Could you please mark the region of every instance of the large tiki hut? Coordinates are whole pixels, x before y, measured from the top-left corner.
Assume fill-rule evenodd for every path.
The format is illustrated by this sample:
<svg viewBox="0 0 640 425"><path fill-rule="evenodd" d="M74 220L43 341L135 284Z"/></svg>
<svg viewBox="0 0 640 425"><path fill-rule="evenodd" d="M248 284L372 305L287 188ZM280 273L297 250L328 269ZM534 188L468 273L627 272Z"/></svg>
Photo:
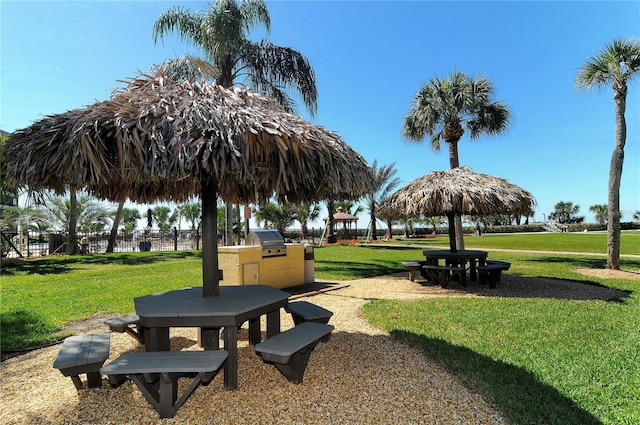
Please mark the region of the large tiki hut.
<svg viewBox="0 0 640 425"><path fill-rule="evenodd" d="M163 76L154 77L142 75L129 81L127 86L115 92L110 99L60 114L49 116L13 133L6 145L9 178L19 185L27 185L34 189L49 188L61 193L70 188L83 188L101 198L117 201L126 199L146 203L162 200L183 201L194 195L200 195L203 205L203 284L205 296L217 295L218 281L216 202L218 197L232 203L263 203L274 197L280 202L296 203L329 199L354 199L369 191L372 180L367 162L337 135L285 111L271 98L245 90L189 81L175 82Z"/></svg>

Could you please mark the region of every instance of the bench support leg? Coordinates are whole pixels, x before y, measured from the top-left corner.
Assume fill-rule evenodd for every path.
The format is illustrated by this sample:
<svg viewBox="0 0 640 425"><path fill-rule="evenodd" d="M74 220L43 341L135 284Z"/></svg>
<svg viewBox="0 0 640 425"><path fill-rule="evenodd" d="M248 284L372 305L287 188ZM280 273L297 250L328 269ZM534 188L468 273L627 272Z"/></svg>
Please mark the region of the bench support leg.
<svg viewBox="0 0 640 425"><path fill-rule="evenodd" d="M202 382L209 382L216 373L201 373L196 376L178 399L178 381L179 375L175 373L161 373L158 381L154 383L148 383L143 374L130 375L130 379L135 383L142 393L152 406L159 414L160 418L173 418L178 410L186 401L200 384Z"/></svg>
<svg viewBox="0 0 640 425"><path fill-rule="evenodd" d="M128 326L124 327L124 331L135 339L142 344L146 343L145 342L144 335L144 328L140 327L141 326L136 326L136 330Z"/></svg>
<svg viewBox="0 0 640 425"><path fill-rule="evenodd" d="M81 380L78 375L74 375L76 376L70 376L77 390L80 390L84 388Z"/></svg>
<svg viewBox="0 0 640 425"><path fill-rule="evenodd" d="M304 373L306 369L311 353L317 344L317 342L308 346L304 349L294 354L288 364L284 364L274 363L278 370L291 382L298 384L302 384Z"/></svg>
<svg viewBox="0 0 640 425"><path fill-rule="evenodd" d="M85 375L87 375L87 379L88 387L91 388L101 388L102 386L102 377L99 371L97 372L89 372Z"/></svg>
<svg viewBox="0 0 640 425"><path fill-rule="evenodd" d="M94 371L92 372L86 372L87 380L87 388L102 388L102 376L99 371ZM84 389L84 386L81 379L80 379L79 375L66 375L70 377L76 389L80 390Z"/></svg>

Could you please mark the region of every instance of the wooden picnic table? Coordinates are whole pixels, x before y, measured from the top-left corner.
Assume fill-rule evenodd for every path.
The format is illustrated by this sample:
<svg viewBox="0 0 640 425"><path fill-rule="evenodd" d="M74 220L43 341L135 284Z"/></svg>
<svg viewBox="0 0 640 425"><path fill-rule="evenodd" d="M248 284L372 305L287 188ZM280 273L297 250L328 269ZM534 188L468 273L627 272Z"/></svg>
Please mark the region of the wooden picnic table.
<svg viewBox="0 0 640 425"><path fill-rule="evenodd" d="M271 286L254 285L220 286L219 295L214 297L203 297L201 286L134 298L136 313L144 330L146 351L169 351L169 328L174 327L201 327L202 344L205 350L214 350L219 348L219 330L224 327L224 349L229 353L224 366L224 386L228 391L237 388L237 370L238 366L237 355L238 328L243 322L249 321L249 343L255 345L261 341L260 316L267 315L267 338L280 333L280 309L288 305L289 294Z"/></svg>

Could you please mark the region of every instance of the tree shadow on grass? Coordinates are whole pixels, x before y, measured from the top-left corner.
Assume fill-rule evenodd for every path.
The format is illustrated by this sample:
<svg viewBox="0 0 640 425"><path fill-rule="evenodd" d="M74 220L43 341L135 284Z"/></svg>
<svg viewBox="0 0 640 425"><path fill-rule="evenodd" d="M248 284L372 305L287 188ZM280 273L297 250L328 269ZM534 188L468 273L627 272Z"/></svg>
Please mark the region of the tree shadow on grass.
<svg viewBox="0 0 640 425"><path fill-rule="evenodd" d="M59 341L60 338L54 337L49 341L43 341L37 338L41 335L51 334L52 335L60 329L46 322L43 317L26 310L19 310L0 314L0 322L2 326L2 331L0 335L0 345L2 348L2 359L22 352L31 350L34 343L42 346Z"/></svg>
<svg viewBox="0 0 640 425"><path fill-rule="evenodd" d="M358 279L382 275L393 273L398 271L398 261L385 261L381 260L374 262L332 261L321 261L315 263L315 273L320 274L329 274L333 276L349 276L348 279Z"/></svg>
<svg viewBox="0 0 640 425"><path fill-rule="evenodd" d="M91 265L89 264L104 265L108 264L125 265L139 265L150 264L182 258L201 258L201 253L194 251L174 251L170 252L132 253L98 254L82 256L46 257L33 260L28 260L12 259L11 261L3 262L2 269L2 273L7 276L11 276L19 274L40 275L60 274L67 273L73 270L72 265L83 264Z"/></svg>
<svg viewBox="0 0 640 425"><path fill-rule="evenodd" d="M573 268L582 268L605 269L607 265L607 259L599 257L588 257L566 256L545 256L543 257L538 257L526 260L529 262L548 263L559 263L568 264ZM640 269L640 260L629 258L622 258L621 261L622 268L627 268L636 270Z"/></svg>
<svg viewBox="0 0 640 425"><path fill-rule="evenodd" d="M523 369L475 352L465 347L454 345L441 339L431 338L402 330L392 330L391 334L395 337L409 342L423 349L446 364L448 368L461 376L467 377L475 387L497 406L499 410L515 424L556 424L560 425L571 424L602 424L600 420L577 405L571 400L552 387L539 381L534 375Z"/></svg>

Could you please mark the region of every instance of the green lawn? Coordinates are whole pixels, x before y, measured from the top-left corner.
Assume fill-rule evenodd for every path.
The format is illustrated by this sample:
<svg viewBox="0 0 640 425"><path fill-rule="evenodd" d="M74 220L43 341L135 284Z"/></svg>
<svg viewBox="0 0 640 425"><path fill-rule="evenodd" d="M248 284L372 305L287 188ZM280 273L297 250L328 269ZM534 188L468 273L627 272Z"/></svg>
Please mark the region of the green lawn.
<svg viewBox="0 0 640 425"><path fill-rule="evenodd" d="M379 300L364 306L365 317L379 327L422 348L483 393L515 424L640 424L640 325L639 280L588 278L573 271L577 268L605 268L607 257L579 254L557 254L495 251L489 256L512 262L510 274L580 280L630 291L630 296L614 302L526 298L448 298L406 302ZM66 322L106 313L132 312L134 296L201 284L201 258L196 252L138 253L49 258L5 265L2 269L0 319L2 326L1 343L3 352L59 340L64 336L60 331ZM421 258L422 247L399 246L395 243L387 248L340 246L315 248L316 278L341 280L366 277L404 270L399 262ZM576 241L572 246L565 245L557 251L596 252L607 237L595 234L530 235L491 235L467 239L467 247L529 249L540 246L539 236L548 238L542 243L548 251L554 239ZM622 245L632 250L637 248L638 232L624 232ZM640 271L640 258L622 257L622 269ZM429 239L427 245L446 245L446 240L434 243Z"/></svg>
<svg viewBox="0 0 640 425"><path fill-rule="evenodd" d="M572 252L590 252L607 254L607 232L588 232L586 233L558 233L498 234L484 234L480 236L465 236L465 248L521 249L543 251ZM621 238L621 254L631 254L640 255L640 231L624 231ZM447 236L439 236L431 238L396 238L392 242L396 244L441 245L448 247L449 241Z"/></svg>

